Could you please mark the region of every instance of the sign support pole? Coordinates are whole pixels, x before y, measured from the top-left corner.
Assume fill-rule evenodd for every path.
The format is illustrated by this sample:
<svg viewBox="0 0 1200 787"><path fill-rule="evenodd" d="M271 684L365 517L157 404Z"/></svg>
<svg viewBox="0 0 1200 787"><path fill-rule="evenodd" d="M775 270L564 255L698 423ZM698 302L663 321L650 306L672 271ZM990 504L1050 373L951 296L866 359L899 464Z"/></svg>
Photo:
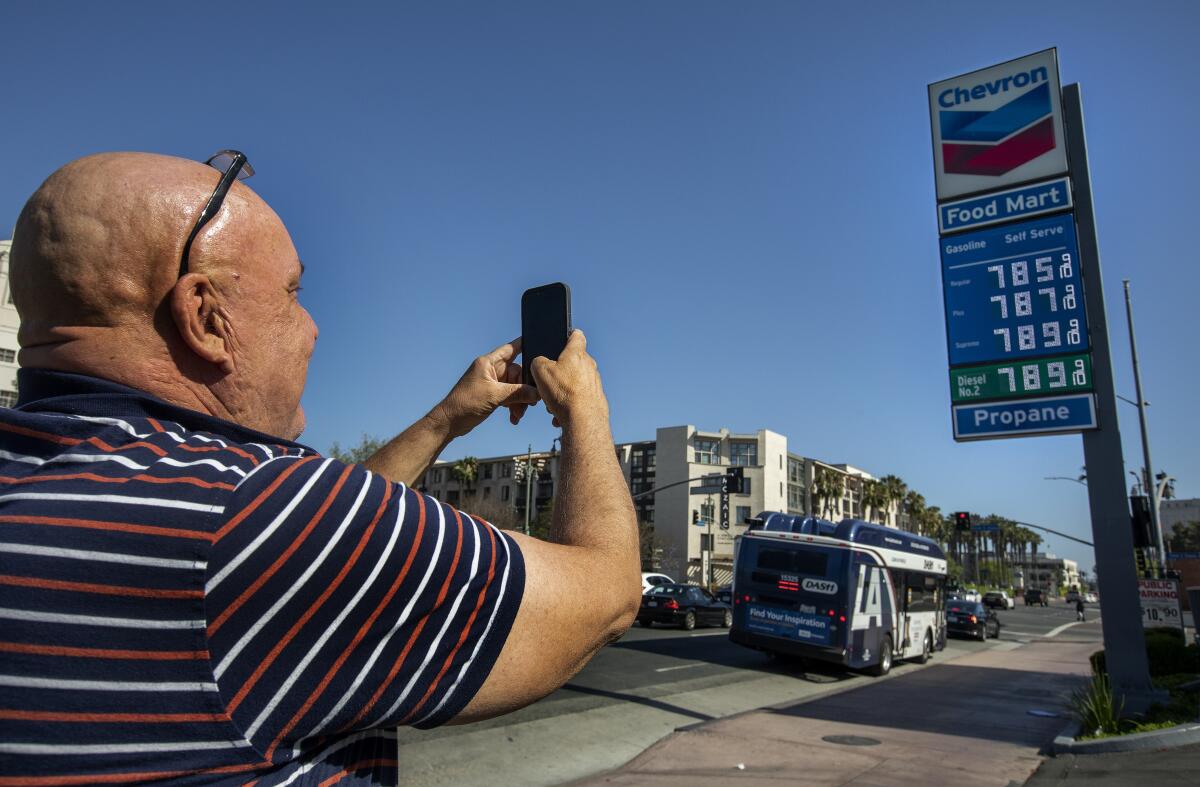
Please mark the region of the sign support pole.
<svg viewBox="0 0 1200 787"><path fill-rule="evenodd" d="M1141 619L1142 615L1135 570L1130 511L1125 494L1124 462L1118 422L1115 389L1090 180L1080 87L1076 84L1063 86L1062 101L1071 175L1074 182L1080 263L1083 275L1093 358L1092 367L1099 428L1082 433L1099 586L1104 610L1102 621L1107 671L1115 694L1125 698L1126 711L1142 711L1157 697L1150 680Z"/></svg>

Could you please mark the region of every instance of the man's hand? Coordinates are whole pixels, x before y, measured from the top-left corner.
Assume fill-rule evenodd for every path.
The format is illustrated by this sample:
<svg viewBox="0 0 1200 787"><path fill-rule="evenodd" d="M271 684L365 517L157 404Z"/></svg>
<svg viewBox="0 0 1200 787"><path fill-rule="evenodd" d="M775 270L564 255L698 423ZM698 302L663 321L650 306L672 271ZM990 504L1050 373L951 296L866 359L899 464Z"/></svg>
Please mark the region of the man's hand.
<svg viewBox="0 0 1200 787"><path fill-rule="evenodd" d="M566 346L556 362L541 356L532 359L531 370L547 409L554 417L554 425L565 427L580 416L599 418L607 426L609 411L596 362L586 351L586 339L582 331L576 329L571 333Z"/></svg>
<svg viewBox="0 0 1200 787"><path fill-rule="evenodd" d="M450 439L462 436L470 432L500 406L508 407L510 422L515 425L520 421L529 405L536 403L539 398L537 388L521 384L522 366L513 360L521 350L521 340L517 338L476 359L445 398L431 411L430 416L444 424Z"/></svg>

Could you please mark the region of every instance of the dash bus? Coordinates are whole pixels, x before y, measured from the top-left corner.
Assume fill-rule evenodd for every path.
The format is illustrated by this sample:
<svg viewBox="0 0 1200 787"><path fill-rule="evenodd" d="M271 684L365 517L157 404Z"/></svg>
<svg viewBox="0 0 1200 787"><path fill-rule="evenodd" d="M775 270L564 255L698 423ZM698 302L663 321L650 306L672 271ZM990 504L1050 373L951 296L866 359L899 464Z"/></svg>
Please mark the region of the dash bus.
<svg viewBox="0 0 1200 787"><path fill-rule="evenodd" d="M895 660L914 659L923 663L945 646L944 592L947 564L942 548L931 539L859 520L848 519L838 522L766 511L750 521L750 529L736 540L731 641L770 653L822 660L886 675Z"/></svg>

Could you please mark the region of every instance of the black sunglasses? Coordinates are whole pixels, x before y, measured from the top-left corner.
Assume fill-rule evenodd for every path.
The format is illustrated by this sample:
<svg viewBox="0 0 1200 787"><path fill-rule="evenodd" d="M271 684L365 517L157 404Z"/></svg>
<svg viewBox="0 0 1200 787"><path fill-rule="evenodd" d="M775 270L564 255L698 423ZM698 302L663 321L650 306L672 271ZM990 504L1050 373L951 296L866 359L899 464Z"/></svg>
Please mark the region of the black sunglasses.
<svg viewBox="0 0 1200 787"><path fill-rule="evenodd" d="M254 171L243 152L234 150L222 150L210 157L205 163L223 173L214 191L199 216L184 246L179 267L179 279L187 274L190 249L195 238L204 226L218 213L229 190L235 180L243 180L253 175Z"/></svg>

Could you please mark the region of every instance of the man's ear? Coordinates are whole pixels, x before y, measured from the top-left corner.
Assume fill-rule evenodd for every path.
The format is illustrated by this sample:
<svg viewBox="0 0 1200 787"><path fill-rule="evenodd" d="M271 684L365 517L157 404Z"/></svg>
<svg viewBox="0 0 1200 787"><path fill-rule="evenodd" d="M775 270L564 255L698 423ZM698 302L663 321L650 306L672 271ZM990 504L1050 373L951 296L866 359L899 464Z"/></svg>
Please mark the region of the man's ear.
<svg viewBox="0 0 1200 787"><path fill-rule="evenodd" d="M204 274L190 273L178 280L170 295L172 316L177 330L184 344L199 358L219 368L226 374L234 371L234 363L228 325L222 316L221 301L209 278Z"/></svg>

